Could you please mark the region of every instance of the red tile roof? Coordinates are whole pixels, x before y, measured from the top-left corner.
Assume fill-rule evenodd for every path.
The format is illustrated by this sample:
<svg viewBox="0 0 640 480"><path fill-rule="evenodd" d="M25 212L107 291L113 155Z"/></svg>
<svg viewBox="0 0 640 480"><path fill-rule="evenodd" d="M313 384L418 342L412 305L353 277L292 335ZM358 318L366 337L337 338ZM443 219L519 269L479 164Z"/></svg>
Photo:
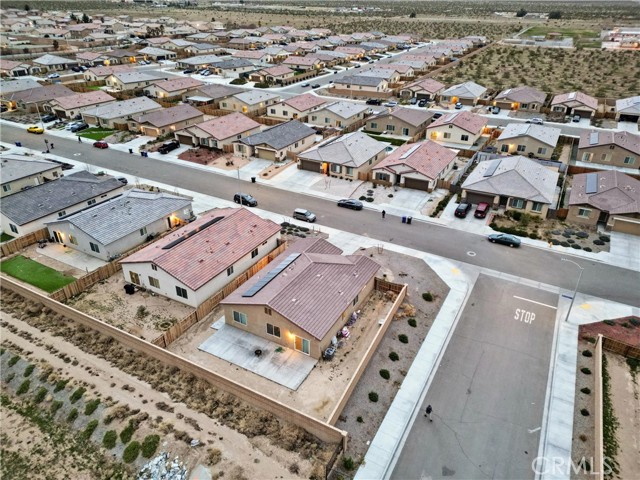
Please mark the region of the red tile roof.
<svg viewBox="0 0 640 480"><path fill-rule="evenodd" d="M154 82L153 85L164 90L164 91L169 92L177 91L191 88L195 88L203 85L203 82L193 78L189 77L185 77L181 78L175 78Z"/></svg>
<svg viewBox="0 0 640 480"><path fill-rule="evenodd" d="M193 290L197 290L280 231L280 226L272 221L263 219L244 208L235 209L229 208L212 210L186 226L122 260L122 264L151 262ZM217 217L224 218L200 231L197 228ZM186 236L192 232L196 232L171 248L162 249L171 243Z"/></svg>
<svg viewBox="0 0 640 480"><path fill-rule="evenodd" d="M240 113L237 112L197 124L195 127L199 128L218 140L223 140L233 136L235 136L250 130L260 127L260 124Z"/></svg>
<svg viewBox="0 0 640 480"><path fill-rule="evenodd" d="M428 128L429 129L451 124L460 128L473 134L480 134L489 121L486 118L467 111L458 112L444 115L431 124Z"/></svg>
<svg viewBox="0 0 640 480"><path fill-rule="evenodd" d="M318 107L326 103L326 100L311 94L303 94L284 100L283 103L295 109L300 112L306 111L315 107Z"/></svg>
<svg viewBox="0 0 640 480"><path fill-rule="evenodd" d="M404 165L432 180L436 178L451 162L455 160L457 153L428 139L426 142L402 145L383 160L373 170L384 169L392 171L389 167L397 165ZM402 173L411 173L409 170Z"/></svg>

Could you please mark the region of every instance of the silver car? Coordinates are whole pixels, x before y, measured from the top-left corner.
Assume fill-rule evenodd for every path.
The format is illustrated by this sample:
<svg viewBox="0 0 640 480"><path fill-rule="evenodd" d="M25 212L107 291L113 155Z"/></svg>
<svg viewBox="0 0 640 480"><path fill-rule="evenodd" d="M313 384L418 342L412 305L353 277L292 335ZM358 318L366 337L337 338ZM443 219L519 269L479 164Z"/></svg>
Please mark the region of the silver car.
<svg viewBox="0 0 640 480"><path fill-rule="evenodd" d="M315 222L316 218L315 214L305 209L298 208L294 210L293 214L293 218L305 221L311 223Z"/></svg>

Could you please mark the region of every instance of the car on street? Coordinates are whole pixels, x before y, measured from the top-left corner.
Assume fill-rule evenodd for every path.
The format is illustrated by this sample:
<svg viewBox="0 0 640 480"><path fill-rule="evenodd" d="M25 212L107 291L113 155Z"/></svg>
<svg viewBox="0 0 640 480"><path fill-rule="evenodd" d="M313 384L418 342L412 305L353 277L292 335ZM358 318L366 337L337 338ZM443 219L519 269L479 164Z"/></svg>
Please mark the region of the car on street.
<svg viewBox="0 0 640 480"><path fill-rule="evenodd" d="M301 87L305 87L305 88L310 86L310 85L309 83L305 83L301 85Z"/></svg>
<svg viewBox="0 0 640 480"><path fill-rule="evenodd" d="M363 205L360 201L352 199L342 199L337 202L337 206L340 207L347 208L355 210L361 210L363 209Z"/></svg>
<svg viewBox="0 0 640 480"><path fill-rule="evenodd" d="M158 149L158 152L162 154L166 154L173 150L174 150L180 147L180 142L175 139L164 142Z"/></svg>
<svg viewBox="0 0 640 480"><path fill-rule="evenodd" d="M311 88L314 89L320 88L321 85L319 84L313 84Z"/></svg>
<svg viewBox="0 0 640 480"><path fill-rule="evenodd" d="M384 106L389 107L394 107L398 105L398 102L394 101L389 101L385 103L384 102Z"/></svg>
<svg viewBox="0 0 640 480"><path fill-rule="evenodd" d="M367 105L376 105L378 106L382 104L382 101L379 99L368 99L366 102Z"/></svg>
<svg viewBox="0 0 640 480"><path fill-rule="evenodd" d="M496 106L492 107L491 113L494 114L499 114L501 110L501 108Z"/></svg>
<svg viewBox="0 0 640 480"><path fill-rule="evenodd" d="M123 177L119 177L116 179L122 183L122 184L127 185L128 183L128 182L127 178Z"/></svg>
<svg viewBox="0 0 640 480"><path fill-rule="evenodd" d="M519 247L522 241L517 237L513 235L502 233L498 233L496 234L491 234L488 236L488 240L493 243L499 243L504 245L508 245L510 247Z"/></svg>
<svg viewBox="0 0 640 480"><path fill-rule="evenodd" d="M51 122L58 119L58 118L56 115L52 114L42 115L41 120L44 122Z"/></svg>
<svg viewBox="0 0 640 480"><path fill-rule="evenodd" d="M83 122L79 121L71 121L73 122L69 122L65 127L65 130L70 130L77 125Z"/></svg>
<svg viewBox="0 0 640 480"><path fill-rule="evenodd" d="M316 218L316 215L310 211L300 208L296 208L293 213L293 218L305 221L311 223L315 222Z"/></svg>
<svg viewBox="0 0 640 480"><path fill-rule="evenodd" d="M77 72L82 72L82 70L80 66L75 66L71 68L72 71Z"/></svg>
<svg viewBox="0 0 640 480"><path fill-rule="evenodd" d="M60 77L61 76L57 73L50 73L52 74L48 74L47 77L49 79L55 79Z"/></svg>
<svg viewBox="0 0 640 480"><path fill-rule="evenodd" d="M107 142L101 140L93 143L93 145L95 148L106 149L108 148L108 146Z"/></svg>
<svg viewBox="0 0 640 480"><path fill-rule="evenodd" d="M457 102L456 101L454 109L455 108L456 109L462 109L463 105L461 104L463 103Z"/></svg>
<svg viewBox="0 0 640 480"><path fill-rule="evenodd" d="M253 207L257 207L258 203L256 199L250 195L245 193L236 193L234 196L234 202L239 204L248 206Z"/></svg>
<svg viewBox="0 0 640 480"><path fill-rule="evenodd" d="M581 118L581 116L579 115L574 115L572 118L572 122L576 123L580 122Z"/></svg>
<svg viewBox="0 0 640 480"><path fill-rule="evenodd" d="M27 128L27 132L30 133L40 134L44 133L44 129L42 127L36 126L31 126Z"/></svg>
<svg viewBox="0 0 640 480"><path fill-rule="evenodd" d="M181 73L186 74L190 74L194 73L194 70L192 69L186 69Z"/></svg>
<svg viewBox="0 0 640 480"><path fill-rule="evenodd" d="M361 68L361 65L357 64L356 64L354 68Z"/></svg>
<svg viewBox="0 0 640 480"><path fill-rule="evenodd" d="M454 213L455 216L459 218L466 218L467 214L470 210L472 206L470 203L463 202L458 205Z"/></svg>
<svg viewBox="0 0 640 480"><path fill-rule="evenodd" d="M537 118L533 118L526 121L526 123L529 123L539 125L543 125L544 121L543 123L543 119L535 117Z"/></svg>
<svg viewBox="0 0 640 480"><path fill-rule="evenodd" d="M202 76L209 76L211 75L211 71L209 70L205 70L202 74Z"/></svg>
<svg viewBox="0 0 640 480"><path fill-rule="evenodd" d="M479 202L474 213L474 217L477 218L481 218L481 219L485 218L489 210L490 206L488 203L484 202Z"/></svg>
<svg viewBox="0 0 640 480"><path fill-rule="evenodd" d="M86 129L90 127L89 126L87 123L83 122L79 122L70 129L71 132L78 132Z"/></svg>

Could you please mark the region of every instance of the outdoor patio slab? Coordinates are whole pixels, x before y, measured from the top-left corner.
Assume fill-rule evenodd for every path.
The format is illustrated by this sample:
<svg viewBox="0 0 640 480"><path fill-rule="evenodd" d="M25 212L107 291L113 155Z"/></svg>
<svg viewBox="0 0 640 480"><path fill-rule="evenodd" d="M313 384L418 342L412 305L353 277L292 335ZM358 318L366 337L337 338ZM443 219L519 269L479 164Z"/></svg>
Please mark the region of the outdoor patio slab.
<svg viewBox="0 0 640 480"><path fill-rule="evenodd" d="M297 389L307 377L318 361L292 349L284 348L282 352L275 351L280 345L257 336L225 324L214 334L199 346L199 350L204 351L293 390ZM254 354L257 349L262 350L262 355L258 357Z"/></svg>
<svg viewBox="0 0 640 480"><path fill-rule="evenodd" d="M105 265L105 262L97 258L76 250L69 248L57 243L47 243L45 248L37 248L37 253L51 258L88 273L93 271Z"/></svg>

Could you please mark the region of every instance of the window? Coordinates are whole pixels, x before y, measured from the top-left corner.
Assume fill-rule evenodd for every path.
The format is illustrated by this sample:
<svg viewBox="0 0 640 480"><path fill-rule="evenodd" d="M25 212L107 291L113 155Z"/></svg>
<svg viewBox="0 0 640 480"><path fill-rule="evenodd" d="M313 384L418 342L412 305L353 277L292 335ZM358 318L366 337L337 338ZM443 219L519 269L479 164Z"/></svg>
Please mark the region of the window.
<svg viewBox="0 0 640 480"><path fill-rule="evenodd" d="M272 114L276 114L276 109L272 109L274 108L270 109L270 113Z"/></svg>
<svg viewBox="0 0 640 480"><path fill-rule="evenodd" d="M227 268L227 275L229 276L233 274L234 270L234 269L233 265Z"/></svg>
<svg viewBox="0 0 640 480"><path fill-rule="evenodd" d="M151 268L153 271L157 271L157 265L153 264L151 264Z"/></svg>
<svg viewBox="0 0 640 480"><path fill-rule="evenodd" d="M188 297L188 295L186 289L182 288L183 287L176 286L176 292L177 296L182 298L187 299Z"/></svg>
<svg viewBox="0 0 640 480"><path fill-rule="evenodd" d="M316 121L317 120L317 116L316 115L312 115L311 118L312 121Z"/></svg>
<svg viewBox="0 0 640 480"><path fill-rule="evenodd" d="M159 280L153 277L149 276L148 278L151 286L156 288L160 288L160 285Z"/></svg>
<svg viewBox="0 0 640 480"><path fill-rule="evenodd" d="M545 155L547 149L543 147L539 147L541 148L538 148L537 153L540 155Z"/></svg>
<svg viewBox="0 0 640 480"><path fill-rule="evenodd" d="M583 208L579 208L578 211L578 215L576 216L583 218L589 218L590 216L591 210L589 209Z"/></svg>
<svg viewBox="0 0 640 480"><path fill-rule="evenodd" d="M14 233L18 233L18 228L13 224L9 224L10 228L10 230Z"/></svg>
<svg viewBox="0 0 640 480"><path fill-rule="evenodd" d="M2 188L4 192L8 192L11 191L11 186L8 184L6 184L2 186Z"/></svg>
<svg viewBox="0 0 640 480"><path fill-rule="evenodd" d="M294 148L296 148L300 145L298 144L300 143L296 142L295 141Z"/></svg>
<svg viewBox="0 0 640 480"><path fill-rule="evenodd" d="M272 325L268 323L266 324L267 334L280 338L278 337L282 336L280 334L280 327Z"/></svg>
<svg viewBox="0 0 640 480"><path fill-rule="evenodd" d="M356 296L353 300L352 305L355 306L357 304L358 300L358 295L356 295Z"/></svg>
<svg viewBox="0 0 640 480"><path fill-rule="evenodd" d="M54 178L58 178L58 172L52 172L52 174Z"/></svg>
<svg viewBox="0 0 640 480"><path fill-rule="evenodd" d="M325 118L325 123L330 123L330 118L326 117Z"/></svg>
<svg viewBox="0 0 640 480"><path fill-rule="evenodd" d="M207 145L207 139L205 138L200 138L200 144L203 145Z"/></svg>
<svg viewBox="0 0 640 480"><path fill-rule="evenodd" d="M603 162L607 162L611 159L610 158L608 154L601 154L601 161Z"/></svg>
<svg viewBox="0 0 640 480"><path fill-rule="evenodd" d="M461 141L468 141L469 139L469 135L461 135Z"/></svg>
<svg viewBox="0 0 640 480"><path fill-rule="evenodd" d="M221 105L224 109L225 108L227 107L227 103L226 102L222 102Z"/></svg>
<svg viewBox="0 0 640 480"><path fill-rule="evenodd" d="M386 173L378 172L376 172L376 179L384 181L389 181L390 177L390 175Z"/></svg>
<svg viewBox="0 0 640 480"><path fill-rule="evenodd" d="M233 312L233 320L236 322L246 326L247 324L247 318L246 314L240 312L234 311Z"/></svg>
<svg viewBox="0 0 640 480"><path fill-rule="evenodd" d="M283 116L288 116L289 112L285 110L283 110Z"/></svg>
<svg viewBox="0 0 640 480"><path fill-rule="evenodd" d="M338 174L342 172L342 166L338 164L331 164L331 172L335 173L339 173Z"/></svg>
<svg viewBox="0 0 640 480"><path fill-rule="evenodd" d="M510 202L510 206L513 208L521 209L524 208L524 201L525 200L521 199L512 198Z"/></svg>
<svg viewBox="0 0 640 480"><path fill-rule="evenodd" d="M395 131L395 126L391 124L387 124L386 126L386 130L389 131Z"/></svg>
<svg viewBox="0 0 640 480"><path fill-rule="evenodd" d="M147 234L147 229L148 228L144 227L139 230L141 236L143 236Z"/></svg>
<svg viewBox="0 0 640 480"><path fill-rule="evenodd" d="M525 152L526 150L526 145L517 145L517 152Z"/></svg>
<svg viewBox="0 0 640 480"><path fill-rule="evenodd" d="M66 211L64 210L59 212L58 213L58 217L64 217L62 216L66 215Z"/></svg>
<svg viewBox="0 0 640 480"><path fill-rule="evenodd" d="M99 247L98 245L92 242L90 242L90 246L91 250L97 253L99 253L100 252Z"/></svg>
<svg viewBox="0 0 640 480"><path fill-rule="evenodd" d="M444 132L443 134L443 138L446 139L450 139L451 137L451 133L449 132ZM436 136L438 135L436 134L438 133L434 132Z"/></svg>
<svg viewBox="0 0 640 480"><path fill-rule="evenodd" d="M506 153L508 153L509 149L509 146L507 144L503 144L501 147L501 152Z"/></svg>
<svg viewBox="0 0 640 480"><path fill-rule="evenodd" d="M265 314L270 315L272 315L272 309L269 307L264 307L264 310Z"/></svg>
<svg viewBox="0 0 640 480"><path fill-rule="evenodd" d="M586 162L590 162L592 157L592 153L584 153L582 159L582 161Z"/></svg>
<svg viewBox="0 0 640 480"><path fill-rule="evenodd" d="M77 240L73 235L69 234L69 241L71 244L78 245L78 241Z"/></svg>
<svg viewBox="0 0 640 480"><path fill-rule="evenodd" d="M635 157L631 156L628 156L624 158L623 163L626 165L633 165L635 162Z"/></svg>
<svg viewBox="0 0 640 480"><path fill-rule="evenodd" d="M402 133L404 136L408 136L409 134L409 130L408 128L404 128L402 129Z"/></svg>
<svg viewBox="0 0 640 480"><path fill-rule="evenodd" d="M525 104L521 104L520 108L525 109L526 109L530 106L528 104L524 103Z"/></svg>
<svg viewBox="0 0 640 480"><path fill-rule="evenodd" d="M136 272L130 271L130 276L131 282L135 284L140 285L140 281L139 276Z"/></svg>
<svg viewBox="0 0 640 480"><path fill-rule="evenodd" d="M554 106L552 110L556 112L560 112L564 111L564 107L560 106Z"/></svg>
<svg viewBox="0 0 640 480"><path fill-rule="evenodd" d="M377 122L371 122L370 127L372 129L377 129L378 127Z"/></svg>
<svg viewBox="0 0 640 480"><path fill-rule="evenodd" d="M251 258L254 258L258 256L258 248L254 249L251 253Z"/></svg>
<svg viewBox="0 0 640 480"><path fill-rule="evenodd" d="M351 176L353 176L353 167L346 167L346 175Z"/></svg>
<svg viewBox="0 0 640 480"><path fill-rule="evenodd" d="M296 336L295 335L294 342L294 348L299 351L308 355L309 355L310 351L310 341L306 339Z"/></svg>
<svg viewBox="0 0 640 480"><path fill-rule="evenodd" d="M531 210L534 212L541 212L543 208L543 204L539 202L532 202L532 205Z"/></svg>

